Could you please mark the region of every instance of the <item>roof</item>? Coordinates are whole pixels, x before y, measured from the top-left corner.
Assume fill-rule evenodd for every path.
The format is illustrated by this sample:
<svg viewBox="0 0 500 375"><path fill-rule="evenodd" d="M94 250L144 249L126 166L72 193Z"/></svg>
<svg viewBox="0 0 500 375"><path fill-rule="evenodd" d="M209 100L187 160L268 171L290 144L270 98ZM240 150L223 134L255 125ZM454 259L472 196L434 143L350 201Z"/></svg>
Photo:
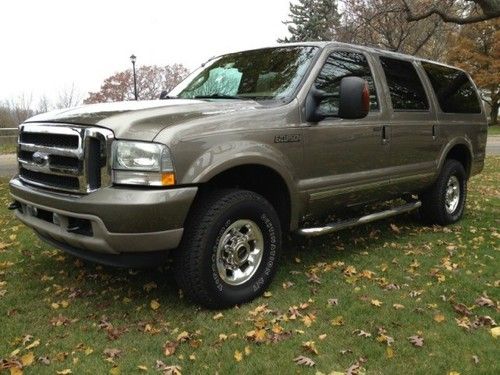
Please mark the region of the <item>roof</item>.
<svg viewBox="0 0 500 375"><path fill-rule="evenodd" d="M386 50L382 48L371 46L352 44L334 41L303 41L305 42L283 43L277 43L272 45L264 46L254 49L268 48L288 46L315 46L321 48L338 46L339 47L361 49L371 53L373 53L400 59L427 62L463 71L463 70L454 66L450 65L440 62L423 58L417 56Z"/></svg>

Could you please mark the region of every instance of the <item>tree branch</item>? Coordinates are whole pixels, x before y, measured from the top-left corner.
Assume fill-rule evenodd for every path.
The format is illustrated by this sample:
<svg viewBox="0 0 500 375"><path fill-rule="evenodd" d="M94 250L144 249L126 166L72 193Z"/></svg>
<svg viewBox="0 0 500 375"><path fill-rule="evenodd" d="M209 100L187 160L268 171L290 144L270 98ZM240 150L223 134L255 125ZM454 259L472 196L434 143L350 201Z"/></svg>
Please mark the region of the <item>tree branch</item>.
<svg viewBox="0 0 500 375"><path fill-rule="evenodd" d="M442 10L435 7L431 8L425 12L420 14L417 14L414 12L409 4L408 0L403 0L404 6L407 13L407 18L406 18L408 22L417 21L427 18L435 14L439 16L444 22L449 23L453 23L462 25L467 24L479 22L495 18L500 16L500 9L489 9L486 13L484 7L482 7L483 11L483 14L470 16L464 18L454 15L448 14ZM478 4L480 2L474 1Z"/></svg>

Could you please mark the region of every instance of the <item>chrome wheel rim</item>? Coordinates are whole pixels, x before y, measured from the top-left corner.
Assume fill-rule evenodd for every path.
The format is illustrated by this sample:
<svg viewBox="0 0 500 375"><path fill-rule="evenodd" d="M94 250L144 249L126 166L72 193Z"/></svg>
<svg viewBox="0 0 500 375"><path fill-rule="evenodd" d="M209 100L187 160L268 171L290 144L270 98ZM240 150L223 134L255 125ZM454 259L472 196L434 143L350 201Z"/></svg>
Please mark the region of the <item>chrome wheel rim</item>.
<svg viewBox="0 0 500 375"><path fill-rule="evenodd" d="M460 198L460 184L458 178L454 175L449 178L447 183L445 195L445 204L446 210L450 215L456 210L459 204Z"/></svg>
<svg viewBox="0 0 500 375"><path fill-rule="evenodd" d="M238 220L230 225L223 233L217 246L216 259L216 263L219 276L226 283L230 285L240 285L251 279L259 267L263 257L264 249L264 241L262 232L256 223L250 220Z"/></svg>

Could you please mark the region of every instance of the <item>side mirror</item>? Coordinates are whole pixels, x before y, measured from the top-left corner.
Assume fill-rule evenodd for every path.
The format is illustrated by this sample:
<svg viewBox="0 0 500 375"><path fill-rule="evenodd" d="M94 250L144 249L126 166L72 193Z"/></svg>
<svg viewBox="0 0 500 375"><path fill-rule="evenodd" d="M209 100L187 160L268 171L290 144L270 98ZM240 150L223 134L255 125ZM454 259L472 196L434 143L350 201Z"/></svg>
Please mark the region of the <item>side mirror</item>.
<svg viewBox="0 0 500 375"><path fill-rule="evenodd" d="M347 119L360 119L366 117L369 111L370 103L370 98L368 84L364 79L357 77L344 77L340 83L339 95L330 94L318 89L313 85L306 100L306 121L316 123L328 117L335 117ZM338 113L326 114L321 112L319 108L322 101L328 98L338 98L339 102L338 106L339 108Z"/></svg>
<svg viewBox="0 0 500 375"><path fill-rule="evenodd" d="M358 77L345 77L341 80L340 87L340 97L338 117L346 119L360 119L366 117L369 111L370 105L370 95L367 81Z"/></svg>

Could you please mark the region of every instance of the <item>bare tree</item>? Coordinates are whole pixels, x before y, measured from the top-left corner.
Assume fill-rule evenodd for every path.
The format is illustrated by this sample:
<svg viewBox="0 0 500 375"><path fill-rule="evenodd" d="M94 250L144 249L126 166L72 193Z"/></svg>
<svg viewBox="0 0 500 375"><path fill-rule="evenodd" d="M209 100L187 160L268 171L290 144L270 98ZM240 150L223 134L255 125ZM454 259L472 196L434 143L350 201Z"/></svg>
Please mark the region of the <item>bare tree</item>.
<svg viewBox="0 0 500 375"><path fill-rule="evenodd" d="M500 17L500 0L434 0L430 6L428 1L422 1L415 6L410 4L409 0L402 0L407 14L407 21L419 21L437 14L445 23L466 24L479 22L495 18ZM459 5L462 11L454 12L453 5Z"/></svg>
<svg viewBox="0 0 500 375"><path fill-rule="evenodd" d="M37 113L44 113L50 111L52 108L51 104L49 100L46 95L42 95L39 99L36 110Z"/></svg>
<svg viewBox="0 0 500 375"><path fill-rule="evenodd" d="M345 42L377 46L386 49L434 59L441 59L446 49L446 41L453 26L443 24L438 16L434 16L418 21L408 22L404 6L401 0L343 0L344 9L342 25L338 30L337 39Z"/></svg>
<svg viewBox="0 0 500 375"><path fill-rule="evenodd" d="M23 93L16 98L10 99L7 103L8 107L11 112L11 116L16 124L19 124L25 121L29 117L33 116L34 112L32 108L33 100L33 96L30 92L29 94Z"/></svg>
<svg viewBox="0 0 500 375"><path fill-rule="evenodd" d="M74 107L82 103L82 96L79 91L75 87L74 81L71 85L64 88L60 91L58 95L58 99L55 105L55 108L60 109L69 108Z"/></svg>

